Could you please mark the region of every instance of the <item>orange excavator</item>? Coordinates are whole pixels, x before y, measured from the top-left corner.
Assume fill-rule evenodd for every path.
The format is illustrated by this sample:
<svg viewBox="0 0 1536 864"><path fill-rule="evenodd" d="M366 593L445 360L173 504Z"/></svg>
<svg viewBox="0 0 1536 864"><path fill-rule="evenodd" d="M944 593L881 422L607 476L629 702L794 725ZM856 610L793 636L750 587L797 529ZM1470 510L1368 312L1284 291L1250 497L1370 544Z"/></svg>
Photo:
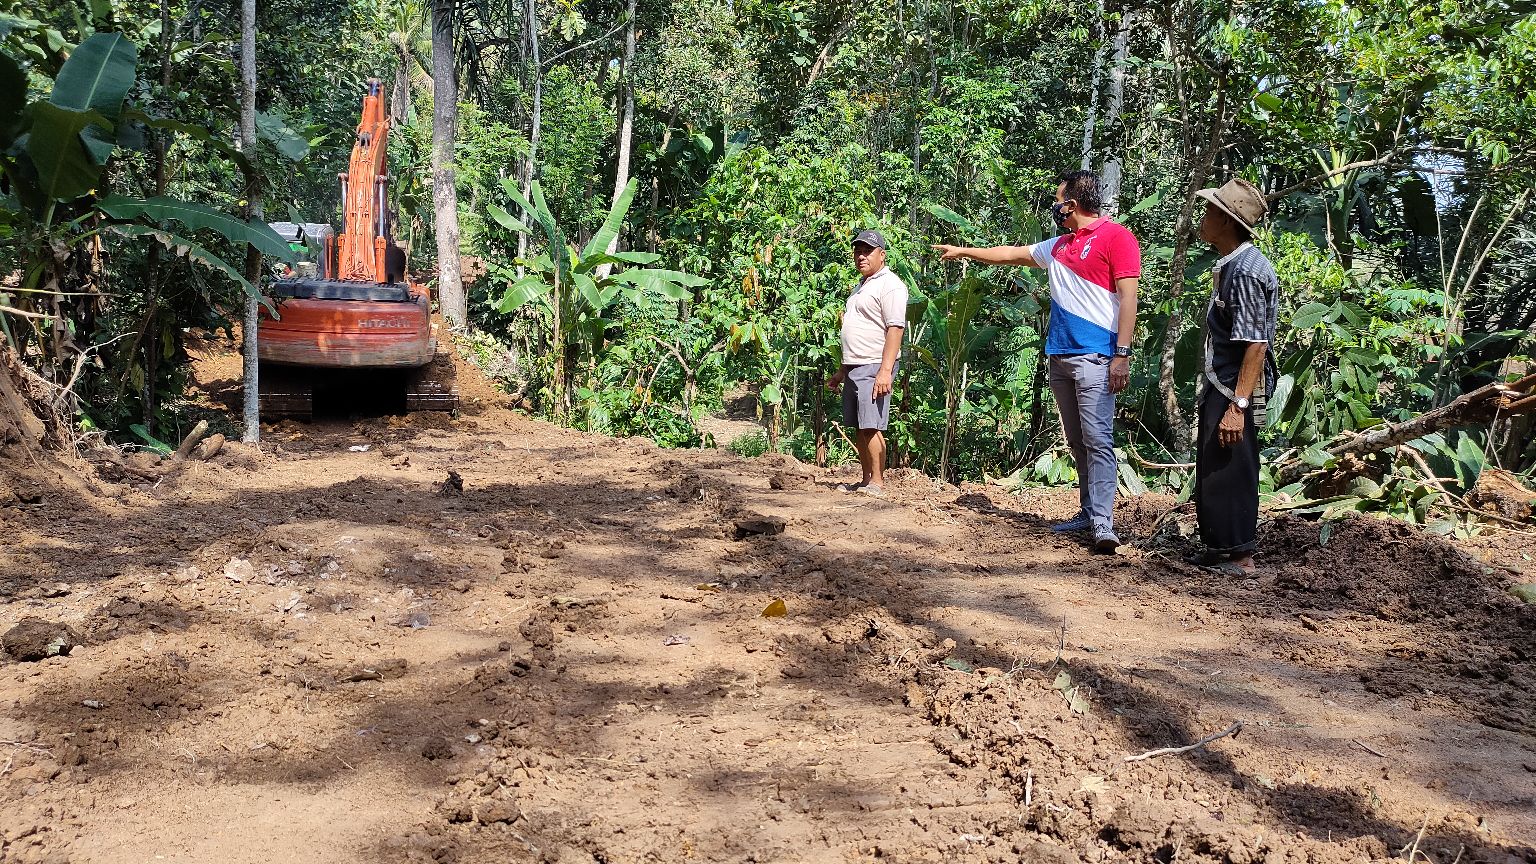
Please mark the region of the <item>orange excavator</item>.
<svg viewBox="0 0 1536 864"><path fill-rule="evenodd" d="M277 315L263 314L258 333L262 413L269 416L312 416L317 386L327 384L355 395L361 388L375 395L371 403L406 410L454 410L458 400L450 357L438 354L427 288L406 278L406 253L394 242L388 204L387 146L389 125L379 80L369 80L348 171L339 175L343 213L342 231L338 234L325 224L274 223L272 227L298 249L306 245L316 260L299 264L297 269L270 283L269 293L276 303Z"/></svg>

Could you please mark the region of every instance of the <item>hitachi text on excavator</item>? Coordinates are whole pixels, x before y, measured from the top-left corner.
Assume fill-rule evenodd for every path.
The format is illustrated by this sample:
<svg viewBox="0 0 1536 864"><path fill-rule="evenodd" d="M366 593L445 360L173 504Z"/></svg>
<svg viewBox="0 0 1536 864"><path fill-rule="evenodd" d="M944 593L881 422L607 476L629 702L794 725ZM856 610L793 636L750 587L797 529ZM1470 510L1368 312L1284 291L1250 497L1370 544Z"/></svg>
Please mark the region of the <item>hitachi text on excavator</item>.
<svg viewBox="0 0 1536 864"><path fill-rule="evenodd" d="M379 80L369 80L347 173L339 174L342 206L342 230L338 234L327 224L274 223L271 227L293 244L304 244L310 254L292 272L271 282L268 291L276 303L277 315L263 314L258 333L262 414L269 416L312 416L317 391L326 382L349 389L376 388L378 398L370 401L408 411L455 409L458 399L449 357L438 354L428 288L407 278L406 252L395 243L389 212L387 154L389 125Z"/></svg>

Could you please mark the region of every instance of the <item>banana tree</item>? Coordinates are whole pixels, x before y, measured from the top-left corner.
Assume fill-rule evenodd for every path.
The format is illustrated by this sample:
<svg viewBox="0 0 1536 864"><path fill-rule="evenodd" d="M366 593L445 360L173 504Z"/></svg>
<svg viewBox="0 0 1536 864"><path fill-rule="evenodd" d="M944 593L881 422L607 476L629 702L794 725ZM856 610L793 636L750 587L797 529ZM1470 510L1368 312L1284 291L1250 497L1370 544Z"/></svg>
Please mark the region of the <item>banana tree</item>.
<svg viewBox="0 0 1536 864"><path fill-rule="evenodd" d="M487 267L508 284L494 308L503 315L532 304L548 325L553 345L552 389L560 419L569 418L574 381L573 367L585 361L590 380L605 347L605 332L617 323L619 314L626 309L647 309L657 300L679 301L690 297L693 289L706 285L706 279L677 271L647 267L660 259L657 254L630 251L606 252L611 241L618 236L638 184L632 179L612 206L602 226L584 247L577 249L557 222L537 181L532 182L528 201L510 178L501 184L509 199L530 216L547 244L543 253L514 262L525 269L520 278L512 265L492 264ZM502 226L518 234L533 235L536 229L494 204L487 211ZM604 273L615 265L629 265L629 269Z"/></svg>
<svg viewBox="0 0 1536 864"><path fill-rule="evenodd" d="M914 347L919 359L943 380L945 391L945 425L940 454L940 476L951 481L950 457L957 434L960 415L964 406L970 362L977 352L994 341L999 333L997 326L980 325L979 318L989 285L983 280L967 272L957 285L933 298L915 302L908 316L922 322L922 338Z"/></svg>
<svg viewBox="0 0 1536 864"><path fill-rule="evenodd" d="M102 329L112 303L100 289L108 276L102 263L120 250L149 242L223 275L249 293L260 294L232 265L204 245L206 238L253 244L275 257L292 260L286 244L264 224L245 222L211 207L164 196L141 197L105 193L113 180L106 168L120 150L142 145L145 127L190 138L237 161L245 159L207 129L143 113L128 100L136 81L138 51L122 32L90 33L58 66L25 52L0 53L0 173L7 183L0 199L0 269L20 272L20 279L0 288L0 331L20 356L29 356L28 345L36 345L45 375L73 386L85 371L84 389L101 376L123 381L150 377L135 355L140 342L159 347L162 340L150 331L154 302L134 332L110 335ZM105 345L131 335L133 341L113 349L106 364L84 362ZM52 79L48 97L28 99L30 82ZM10 30L47 28L37 22L12 18ZM60 399L75 398L67 386Z"/></svg>

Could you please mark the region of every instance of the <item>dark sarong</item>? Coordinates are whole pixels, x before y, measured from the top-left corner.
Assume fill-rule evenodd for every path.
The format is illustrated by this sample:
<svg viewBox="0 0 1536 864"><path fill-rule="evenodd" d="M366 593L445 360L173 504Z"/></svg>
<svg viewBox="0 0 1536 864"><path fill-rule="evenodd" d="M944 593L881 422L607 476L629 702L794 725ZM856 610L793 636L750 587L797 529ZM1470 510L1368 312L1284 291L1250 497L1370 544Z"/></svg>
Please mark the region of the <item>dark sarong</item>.
<svg viewBox="0 0 1536 864"><path fill-rule="evenodd" d="M1207 390L1200 404L1199 433L1196 460L1196 481L1194 493L1201 538L1209 552L1242 556L1255 550L1259 502L1258 497L1260 460L1258 439L1251 408L1245 411L1245 432L1242 441L1231 447L1222 446L1218 436L1219 425L1230 404L1229 400L1215 390Z"/></svg>

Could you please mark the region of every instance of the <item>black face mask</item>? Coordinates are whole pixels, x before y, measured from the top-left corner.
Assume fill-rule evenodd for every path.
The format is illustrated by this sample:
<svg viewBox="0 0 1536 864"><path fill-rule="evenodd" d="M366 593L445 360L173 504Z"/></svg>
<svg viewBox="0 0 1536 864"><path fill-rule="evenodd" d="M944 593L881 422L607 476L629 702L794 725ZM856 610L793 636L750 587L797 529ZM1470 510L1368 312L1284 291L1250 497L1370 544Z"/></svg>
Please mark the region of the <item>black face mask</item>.
<svg viewBox="0 0 1536 864"><path fill-rule="evenodd" d="M1067 220L1071 214L1063 212L1066 205L1065 202L1061 202L1052 204L1050 210L1051 216L1058 229L1062 230L1066 230L1067 226Z"/></svg>

